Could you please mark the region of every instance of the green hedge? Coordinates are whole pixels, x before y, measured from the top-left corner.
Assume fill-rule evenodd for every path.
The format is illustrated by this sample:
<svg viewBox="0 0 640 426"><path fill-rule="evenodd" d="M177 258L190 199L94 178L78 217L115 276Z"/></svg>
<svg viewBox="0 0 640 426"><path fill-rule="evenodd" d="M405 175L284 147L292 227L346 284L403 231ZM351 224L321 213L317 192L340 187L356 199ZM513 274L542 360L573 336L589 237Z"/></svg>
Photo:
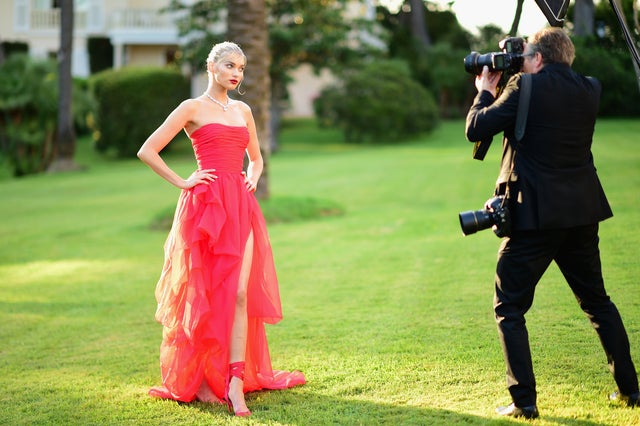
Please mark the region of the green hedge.
<svg viewBox="0 0 640 426"><path fill-rule="evenodd" d="M97 103L95 122L94 140L96 149L101 152L113 152L119 157L127 157L134 156L143 142L164 120L171 111L182 101L190 97L190 81L175 68L128 68L104 71L91 77L90 84Z"/></svg>
<svg viewBox="0 0 640 426"><path fill-rule="evenodd" d="M319 122L325 126L335 126L341 129L347 142L360 142L385 143L402 140L437 127L439 114L437 105L432 94L416 81L412 79L409 68L404 61L375 61L352 74L345 74L344 85L331 87L324 90L314 102L314 108Z"/></svg>
<svg viewBox="0 0 640 426"><path fill-rule="evenodd" d="M57 147L57 121L59 97L58 76L58 68L55 60L32 58L25 54L15 54L8 57L0 67L0 162L7 160L15 177L44 172L51 162ZM73 81L72 100L73 121L77 135L88 134L88 122L94 111L94 103L87 89L86 80L75 78Z"/></svg>
<svg viewBox="0 0 640 426"><path fill-rule="evenodd" d="M0 161L7 161L14 177L18 177L45 171L53 157L58 105L57 71L55 62L51 60L35 60L24 54L12 54L0 67Z"/></svg>
<svg viewBox="0 0 640 426"><path fill-rule="evenodd" d="M600 44L595 38L577 38L573 40L576 47L576 58L573 65L574 69L582 74L596 77L602 84L602 91L599 112L599 116L615 116L619 117L640 116L640 90L629 50L624 46L608 46Z"/></svg>

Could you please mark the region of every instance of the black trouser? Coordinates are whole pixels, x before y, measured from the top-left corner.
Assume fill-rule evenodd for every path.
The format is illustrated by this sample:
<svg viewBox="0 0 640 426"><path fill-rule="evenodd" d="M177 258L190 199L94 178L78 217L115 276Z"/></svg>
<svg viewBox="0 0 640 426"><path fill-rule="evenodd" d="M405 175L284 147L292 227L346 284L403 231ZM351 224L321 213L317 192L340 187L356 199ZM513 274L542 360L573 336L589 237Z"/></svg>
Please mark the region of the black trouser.
<svg viewBox="0 0 640 426"><path fill-rule="evenodd" d="M586 314L598 334L608 360L609 366L620 391L627 395L638 392L638 380L630 354L629 341L618 310L607 294L603 282L598 244L598 224L565 229L546 231L513 231L511 238L505 238L499 250L495 286L494 309L507 370L507 385L516 406L522 407L536 404L536 387L525 319L525 314L532 305L536 285L552 261L556 262L572 290L581 308Z"/></svg>

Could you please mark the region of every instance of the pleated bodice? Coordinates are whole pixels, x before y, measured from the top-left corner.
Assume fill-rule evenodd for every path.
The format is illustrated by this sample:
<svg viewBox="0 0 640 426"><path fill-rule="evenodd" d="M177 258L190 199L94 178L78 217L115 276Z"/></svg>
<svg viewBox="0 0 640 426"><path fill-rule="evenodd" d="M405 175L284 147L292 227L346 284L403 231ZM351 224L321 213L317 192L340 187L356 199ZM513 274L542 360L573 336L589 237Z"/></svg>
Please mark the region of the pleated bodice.
<svg viewBox="0 0 640 426"><path fill-rule="evenodd" d="M194 151L199 169L215 169L216 171L233 172L242 172L244 153L249 141L249 134L247 128L243 126L231 126L218 123L208 123L195 130L191 135Z"/></svg>

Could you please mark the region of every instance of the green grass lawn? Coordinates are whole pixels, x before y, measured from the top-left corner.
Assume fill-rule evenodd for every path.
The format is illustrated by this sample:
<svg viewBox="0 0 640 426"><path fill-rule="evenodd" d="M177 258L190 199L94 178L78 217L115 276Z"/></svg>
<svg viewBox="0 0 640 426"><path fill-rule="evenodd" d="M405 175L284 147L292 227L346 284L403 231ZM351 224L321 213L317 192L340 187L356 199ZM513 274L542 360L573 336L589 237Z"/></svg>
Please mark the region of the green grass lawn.
<svg viewBox="0 0 640 426"><path fill-rule="evenodd" d="M269 226L280 282L285 320L267 329L274 368L304 370L309 382L304 386L284 391L255 392L246 396L253 415L248 419L233 419L222 406L154 400L145 394L150 386L160 384L158 355L162 327L154 321L154 289L162 264L162 248L167 232L148 229L156 216L174 205L179 193L136 159L116 161L101 158L82 140L78 149L78 161L89 168L84 172L0 180L0 425L184 425L239 424L302 425L415 425L520 424L528 422L499 419L493 409L510 401L505 386L504 367L492 313L493 274L499 241L489 229L464 238L459 230L458 211L480 209L492 192L501 153L497 140L483 163L471 158L472 145L465 141L462 121L445 122L434 133L399 146L357 146L341 144L338 132L313 128L307 121L287 124L278 153L271 158L271 189L274 200L325 200L342 209L342 214L274 224ZM535 303L527 318L538 382L540 417L534 424L579 426L640 424L640 410L622 408L606 399L615 386L596 335L554 265L540 282ZM596 130L594 152L599 173L616 216L601 225L603 267L608 289L625 319L637 367L640 363L640 263L635 256L639 241L640 120L600 120ZM166 160L182 175L189 174L195 163L180 146Z"/></svg>

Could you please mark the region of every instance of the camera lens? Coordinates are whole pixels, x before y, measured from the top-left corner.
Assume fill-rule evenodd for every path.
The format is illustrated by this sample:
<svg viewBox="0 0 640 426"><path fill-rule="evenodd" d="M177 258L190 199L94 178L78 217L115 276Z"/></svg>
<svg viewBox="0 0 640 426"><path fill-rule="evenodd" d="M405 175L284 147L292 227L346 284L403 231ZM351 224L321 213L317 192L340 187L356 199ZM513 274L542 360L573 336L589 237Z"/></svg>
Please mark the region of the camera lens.
<svg viewBox="0 0 640 426"><path fill-rule="evenodd" d="M482 71L482 66L478 66L478 59L481 55L477 52L473 51L468 55L464 58L464 63L465 71L471 74L479 75Z"/></svg>
<svg viewBox="0 0 640 426"><path fill-rule="evenodd" d="M493 58L496 53L479 54L478 52L472 52L464 58L464 62L465 70L469 73L477 75L481 74L484 66L488 66L490 71L493 71L495 68L493 62Z"/></svg>
<svg viewBox="0 0 640 426"><path fill-rule="evenodd" d="M493 221L490 212L486 210L478 210L476 211L468 211L459 213L459 219L462 231L464 235L469 235L481 230L483 230L493 226Z"/></svg>

